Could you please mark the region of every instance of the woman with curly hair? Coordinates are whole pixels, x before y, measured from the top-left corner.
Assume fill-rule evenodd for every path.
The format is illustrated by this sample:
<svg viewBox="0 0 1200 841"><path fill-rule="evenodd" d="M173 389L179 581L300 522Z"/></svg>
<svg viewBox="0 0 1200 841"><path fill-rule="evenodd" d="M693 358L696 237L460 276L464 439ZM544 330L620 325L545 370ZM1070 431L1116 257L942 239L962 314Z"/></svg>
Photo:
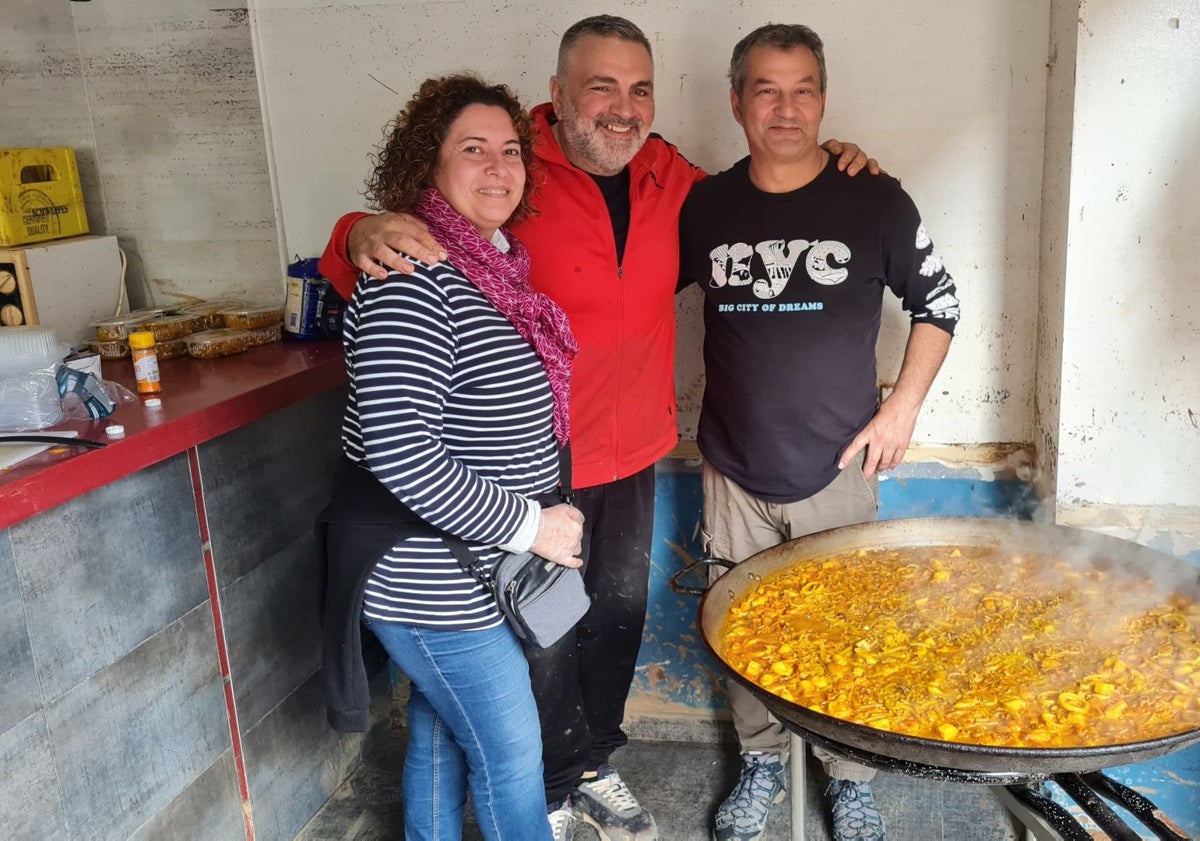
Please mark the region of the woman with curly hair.
<svg viewBox="0 0 1200 841"><path fill-rule="evenodd" d="M579 567L582 515L566 503L541 507L538 499L554 492L559 480L558 450L569 436L567 406L570 365L576 346L561 308L528 286L529 258L524 246L502 226L530 214L532 131L529 119L511 92L464 74L425 81L393 123L367 188L378 209L409 211L423 219L446 249L446 259L431 266L418 262L412 275L378 280L362 274L347 308L343 335L350 385L343 425L344 464L335 483L332 508L353 509L350 517L328 517L330 569L352 556L363 583L352 598L364 624L413 683L407 711L410 735L404 774L405 831L409 840L459 838L468 787L481 831L486 839L550 839L542 779L540 726L522 648L485 586L461 567L439 534L448 533L465 542L484 581L505 552L531 551L564 566ZM433 529L388 531L360 491L367 479L387 492L370 497L385 509L394 498ZM365 689L340 708L331 702L331 722L365 724Z"/></svg>

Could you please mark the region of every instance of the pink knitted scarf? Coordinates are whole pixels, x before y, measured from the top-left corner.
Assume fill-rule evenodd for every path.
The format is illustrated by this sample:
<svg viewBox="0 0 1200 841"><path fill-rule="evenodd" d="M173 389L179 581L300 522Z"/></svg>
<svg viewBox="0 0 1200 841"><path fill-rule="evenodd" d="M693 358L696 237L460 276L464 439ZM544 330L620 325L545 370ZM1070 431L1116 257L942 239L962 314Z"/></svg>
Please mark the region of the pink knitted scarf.
<svg viewBox="0 0 1200 841"><path fill-rule="evenodd" d="M511 247L505 254L491 243L435 189L427 189L417 204L416 213L427 225L431 233L446 250L449 262L477 287L494 307L511 322L517 331L532 346L542 363L554 398L553 428L560 445L566 445L570 435L568 410L571 361L579 350L565 312L546 295L534 291L529 283L530 259L524 244L507 230L503 232Z"/></svg>

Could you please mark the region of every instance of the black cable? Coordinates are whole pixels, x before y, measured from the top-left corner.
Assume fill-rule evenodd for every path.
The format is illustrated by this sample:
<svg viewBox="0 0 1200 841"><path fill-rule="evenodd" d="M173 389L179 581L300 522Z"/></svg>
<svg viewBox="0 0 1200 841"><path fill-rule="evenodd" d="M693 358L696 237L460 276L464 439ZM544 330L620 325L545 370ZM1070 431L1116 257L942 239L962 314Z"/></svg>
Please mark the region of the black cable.
<svg viewBox="0 0 1200 841"><path fill-rule="evenodd" d="M90 449L99 449L107 446L106 442L84 439L46 435L16 435L0 434L0 444L7 443L31 443L74 446Z"/></svg>

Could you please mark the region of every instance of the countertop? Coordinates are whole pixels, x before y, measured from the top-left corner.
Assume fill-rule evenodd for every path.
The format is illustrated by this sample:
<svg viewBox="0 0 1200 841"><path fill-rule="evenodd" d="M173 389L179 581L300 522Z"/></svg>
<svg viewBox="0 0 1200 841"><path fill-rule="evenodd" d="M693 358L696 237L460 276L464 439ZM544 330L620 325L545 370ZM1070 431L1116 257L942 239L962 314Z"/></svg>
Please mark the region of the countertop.
<svg viewBox="0 0 1200 841"><path fill-rule="evenodd" d="M79 438L106 442L106 448L94 450L55 445L46 451L0 471L0 530L24 519L254 421L270 413L343 384L347 378L340 341L295 342L287 339L228 357L206 360L184 357L160 362L162 388L160 408L146 408L140 397L136 402L120 403L113 415L93 421L69 420L41 432L74 430ZM130 359L104 360L102 376L137 393ZM104 431L112 424L123 425L124 438L109 438Z"/></svg>

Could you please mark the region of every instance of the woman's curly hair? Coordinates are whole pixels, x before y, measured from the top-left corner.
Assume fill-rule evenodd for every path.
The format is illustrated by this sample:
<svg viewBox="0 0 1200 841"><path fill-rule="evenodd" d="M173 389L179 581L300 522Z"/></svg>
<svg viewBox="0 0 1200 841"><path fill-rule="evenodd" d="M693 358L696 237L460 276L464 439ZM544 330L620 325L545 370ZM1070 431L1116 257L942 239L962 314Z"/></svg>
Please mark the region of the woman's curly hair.
<svg viewBox="0 0 1200 841"><path fill-rule="evenodd" d="M504 85L490 85L472 74L458 74L425 80L397 117L385 127L386 139L377 154L370 156L374 169L367 182L366 195L373 209L399 212L412 210L425 190L432 186L441 147L450 126L468 105L478 104L503 108L512 120L520 146L526 177L521 198L507 224L519 222L536 213L529 203L535 180L532 174L534 129L532 121L510 89Z"/></svg>

